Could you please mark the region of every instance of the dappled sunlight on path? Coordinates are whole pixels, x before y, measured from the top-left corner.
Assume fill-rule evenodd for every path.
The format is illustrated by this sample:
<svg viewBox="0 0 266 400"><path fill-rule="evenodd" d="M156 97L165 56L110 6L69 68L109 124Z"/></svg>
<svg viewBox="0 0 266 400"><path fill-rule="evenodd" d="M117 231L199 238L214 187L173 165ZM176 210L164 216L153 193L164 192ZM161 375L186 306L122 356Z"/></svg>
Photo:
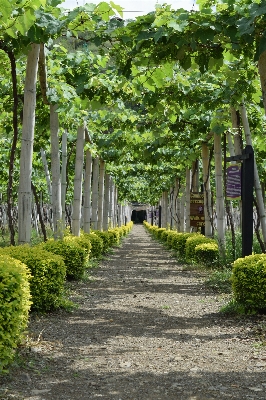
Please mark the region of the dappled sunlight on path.
<svg viewBox="0 0 266 400"><path fill-rule="evenodd" d="M142 226L136 225L120 247L115 250L93 273L93 282L73 285L72 298L79 303L79 308L70 313L57 313L38 318L32 322L31 330L36 338L42 332L41 340L31 350L32 368L22 369L18 393L15 380L10 382L15 398L29 400L81 400L85 399L124 400L163 400L266 399L266 357L262 348L256 349L250 335L249 320L228 318L219 314L219 309L224 301L223 296L213 294L205 288L200 272L185 270L167 250L151 239Z"/></svg>

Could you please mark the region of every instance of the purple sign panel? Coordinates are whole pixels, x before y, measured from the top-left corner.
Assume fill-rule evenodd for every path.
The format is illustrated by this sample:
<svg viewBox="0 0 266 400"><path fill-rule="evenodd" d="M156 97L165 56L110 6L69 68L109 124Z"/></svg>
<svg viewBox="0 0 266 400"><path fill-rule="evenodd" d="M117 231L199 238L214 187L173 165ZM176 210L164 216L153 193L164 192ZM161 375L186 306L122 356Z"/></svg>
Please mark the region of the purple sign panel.
<svg viewBox="0 0 266 400"><path fill-rule="evenodd" d="M241 199L241 165L237 164L236 165L232 165L228 167L227 168L227 175L226 194L226 198L229 200L237 200Z"/></svg>

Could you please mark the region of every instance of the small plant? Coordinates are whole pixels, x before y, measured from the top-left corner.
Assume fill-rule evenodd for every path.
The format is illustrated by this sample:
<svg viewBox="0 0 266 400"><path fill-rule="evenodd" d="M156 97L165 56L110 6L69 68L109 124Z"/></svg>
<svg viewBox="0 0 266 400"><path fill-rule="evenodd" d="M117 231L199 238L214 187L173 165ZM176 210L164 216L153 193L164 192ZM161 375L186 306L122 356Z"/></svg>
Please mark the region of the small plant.
<svg viewBox="0 0 266 400"><path fill-rule="evenodd" d="M245 313L245 307L241 304L238 303L235 299L231 299L227 304L221 307L220 312L224 314L235 315L244 315Z"/></svg>
<svg viewBox="0 0 266 400"><path fill-rule="evenodd" d="M218 244L214 242L212 243L204 243L206 242L196 245L195 250L194 248L195 257L195 261L208 267L213 266L217 263L219 256L219 249Z"/></svg>
<svg viewBox="0 0 266 400"><path fill-rule="evenodd" d="M205 284L207 287L219 293L231 293L232 291L232 285L231 280L232 272L229 268L224 270L217 270L212 272L210 276L206 279Z"/></svg>

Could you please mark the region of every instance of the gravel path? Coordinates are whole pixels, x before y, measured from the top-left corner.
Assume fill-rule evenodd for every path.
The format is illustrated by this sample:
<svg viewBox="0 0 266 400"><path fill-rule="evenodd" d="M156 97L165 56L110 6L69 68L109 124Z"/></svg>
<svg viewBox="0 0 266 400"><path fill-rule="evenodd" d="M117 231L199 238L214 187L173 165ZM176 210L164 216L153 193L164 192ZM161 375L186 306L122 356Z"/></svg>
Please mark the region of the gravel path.
<svg viewBox="0 0 266 400"><path fill-rule="evenodd" d="M30 349L26 351L19 367L13 368L9 376L1 379L0 399L52 400L160 400L266 399L266 348L256 336L256 326L266 324L265 317L236 318L220 315L218 311L227 298L208 291L204 285L202 273L185 269L161 245L151 239L142 226L136 225L118 249L93 272L93 281L89 283L77 283L72 286L72 299L79 303L79 308L70 313L60 312L33 319L30 326L32 341Z"/></svg>

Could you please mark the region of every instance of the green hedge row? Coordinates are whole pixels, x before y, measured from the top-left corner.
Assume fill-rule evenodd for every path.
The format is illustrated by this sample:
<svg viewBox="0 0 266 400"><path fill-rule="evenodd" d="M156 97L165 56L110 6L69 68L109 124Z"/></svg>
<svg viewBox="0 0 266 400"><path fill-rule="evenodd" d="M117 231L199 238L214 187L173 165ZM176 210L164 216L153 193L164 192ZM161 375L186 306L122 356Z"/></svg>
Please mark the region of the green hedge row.
<svg viewBox="0 0 266 400"><path fill-rule="evenodd" d="M161 241L166 244L169 249L173 249L177 254L179 258L187 262L194 263L194 262L202 264L209 266L215 265L217 263L219 256L219 251L217 242L213 239L207 238L205 236L198 233L183 233L168 229L164 228L160 228L151 225L145 221L144 224L147 230L151 233L153 237Z"/></svg>
<svg viewBox="0 0 266 400"><path fill-rule="evenodd" d="M28 323L28 314L30 309L40 312L47 312L60 307L64 302L65 283L67 278L77 280L82 278L87 267L89 258L98 258L112 246L118 245L123 237L129 232L133 225L130 221L126 226L110 229L106 232L94 231L89 234L82 232L79 238L67 233L63 240L49 240L36 246L31 247L28 245L0 248L0 372L5 369L13 358L14 350L18 344Z"/></svg>

